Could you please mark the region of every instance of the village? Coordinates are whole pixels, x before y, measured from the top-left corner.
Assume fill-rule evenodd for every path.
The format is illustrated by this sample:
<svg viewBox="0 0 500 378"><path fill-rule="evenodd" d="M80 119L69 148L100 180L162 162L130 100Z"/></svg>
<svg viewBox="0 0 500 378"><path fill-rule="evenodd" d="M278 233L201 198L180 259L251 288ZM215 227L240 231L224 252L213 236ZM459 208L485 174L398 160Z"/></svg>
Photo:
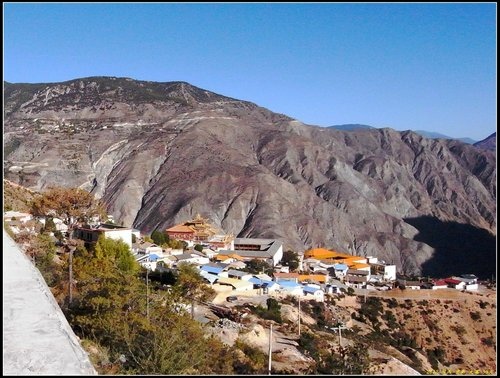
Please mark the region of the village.
<svg viewBox="0 0 500 378"><path fill-rule="evenodd" d="M324 302L326 295L334 295L346 292L388 291L396 288L412 290L425 290L454 289L464 291L477 291L479 278L472 274L463 274L455 276L418 281L412 281L398 278L396 266L372 256L355 256L323 248L310 249L298 254L298 267L293 270L282 261L284 255L283 244L280 240L256 238L237 238L220 230L198 214L192 219L166 229L165 233L171 239L181 241L183 248L165 248L156 244L138 230L115 224L111 216L107 223L97 222L93 224L76 228L73 236L89 244L96 243L100 235L125 242L138 263L150 272L175 270L182 263L194 264L198 269L200 275L210 287L220 294L214 299L214 303L225 303L237 300L239 296L247 297L266 295L273 295L277 297L292 296ZM34 218L30 214L7 210L4 214L4 221L15 234L27 229L26 224ZM272 272L251 273L245 269L251 261L261 261L271 268ZM68 228L61 219L53 218L56 230L63 233L67 232ZM39 222L45 223L43 217Z"/></svg>
<svg viewBox="0 0 500 378"><path fill-rule="evenodd" d="M387 309L380 313L391 333L381 345L398 341L403 327L422 351L434 348L432 339L441 347L441 335L418 331L420 312L426 306L426 311L451 311L442 321L450 338L455 332L457 318L469 314L477 319L481 316L475 307L489 305L491 293L476 276L470 274L441 278L429 278L418 281L398 274L397 267L373 256L355 256L324 248L314 248L298 253L285 249L281 240L258 238L239 238L223 232L200 215L149 235L132 228L119 225L109 216L103 224L97 217L84 225L74 226L70 239L68 224L57 218L37 216L17 211L6 211L4 215L4 226L6 230L30 259L29 249L22 240L34 239L21 236L29 234L36 237L41 232L59 246L55 260L72 261L65 244L78 240L89 250L103 238L119 240L123 251L129 251L132 257L143 270L138 278L145 284L145 312L141 312L141 316L149 317L149 305L175 292L176 279L170 284L162 283L163 277L178 277L185 269L198 275L196 284L203 294L198 297L182 297L174 302L173 311L186 320L193 321L226 346L250 348L270 357L273 371L303 373L315 362L303 354L306 337L313 337L316 341L329 339L338 348L356 348L361 339L381 336L381 331L370 326L366 316L371 316L375 303ZM440 368L431 357L422 357L422 365L416 364L400 350L406 348L405 344L400 349L390 346L392 352L388 354L372 348L368 351L371 372L389 374L413 374ZM492 343L492 337L482 323L474 324L480 335L479 346L456 352L447 344L446 349L452 361L467 353L478 353L477 360L482 358L482 350ZM38 270L41 263L33 258L29 265ZM394 306L401 307L401 313L390 311ZM61 293L65 296L66 289L63 285ZM425 323L435 325L428 318ZM53 232L47 232L47 224Z"/></svg>

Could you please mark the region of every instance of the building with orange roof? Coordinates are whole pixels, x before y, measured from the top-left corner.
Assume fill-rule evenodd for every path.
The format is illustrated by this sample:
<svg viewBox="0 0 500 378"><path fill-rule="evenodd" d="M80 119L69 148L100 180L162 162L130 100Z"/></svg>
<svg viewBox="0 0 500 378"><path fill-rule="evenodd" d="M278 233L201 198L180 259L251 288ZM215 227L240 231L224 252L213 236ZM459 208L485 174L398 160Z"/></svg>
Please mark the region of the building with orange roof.
<svg viewBox="0 0 500 378"><path fill-rule="evenodd" d="M234 261L244 261L244 258L241 256L235 253L227 255L221 254L217 254L214 258L218 261L225 261L229 259L231 259Z"/></svg>
<svg viewBox="0 0 500 378"><path fill-rule="evenodd" d="M328 275L320 274L306 274L304 275L299 275L299 279L298 277L299 282L309 281L310 282L314 282L325 283L327 282L329 277Z"/></svg>
<svg viewBox="0 0 500 378"><path fill-rule="evenodd" d="M369 256L365 257L361 256L356 256L343 253L322 248L315 248L309 250L304 253L304 258L302 261L307 271L316 272L321 269L326 269L327 271L334 272L337 278L345 278L347 270L356 271L363 271L369 280L372 274L380 276L379 280L392 281L396 280L396 266L393 264L386 264L384 260L379 262L377 257ZM352 281L359 280L356 276Z"/></svg>
<svg viewBox="0 0 500 378"><path fill-rule="evenodd" d="M331 258L335 256L335 252L328 250L324 248L316 248L309 250L304 253L304 257L305 259L310 258L318 259L319 260L324 259Z"/></svg>
<svg viewBox="0 0 500 378"><path fill-rule="evenodd" d="M370 265L365 263L355 263L351 265L349 265L349 269L362 270L370 271Z"/></svg>
<svg viewBox="0 0 500 378"><path fill-rule="evenodd" d="M217 250L220 249L234 249L234 236L225 234L220 230L213 226L206 218L202 218L198 213L197 216L193 219L166 229L166 232L170 238L185 241L191 246L195 244L201 244L206 245Z"/></svg>
<svg viewBox="0 0 500 378"><path fill-rule="evenodd" d="M278 282L287 281L291 281L297 283L299 279L299 274L295 272L285 273L279 272L275 272L274 275L274 281Z"/></svg>

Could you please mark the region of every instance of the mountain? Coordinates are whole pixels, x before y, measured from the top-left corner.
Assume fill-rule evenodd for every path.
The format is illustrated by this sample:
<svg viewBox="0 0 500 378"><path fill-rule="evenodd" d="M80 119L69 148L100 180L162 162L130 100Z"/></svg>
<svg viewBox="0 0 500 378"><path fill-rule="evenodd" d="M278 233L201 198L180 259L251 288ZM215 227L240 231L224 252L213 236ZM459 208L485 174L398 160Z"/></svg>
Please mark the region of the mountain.
<svg viewBox="0 0 500 378"><path fill-rule="evenodd" d="M4 84L4 175L6 179L39 191L51 185L80 186L102 198L115 218L146 233L182 222L199 213L227 232L243 237L280 238L286 247L300 252L307 248L321 246L359 255L373 255L395 264L406 273L460 274L470 273L489 278L495 272L496 250L496 157L494 152L479 149L456 140L428 139L410 131L400 132L390 129L344 131L307 125L249 102L226 97L183 82L160 83L109 77L93 77L49 84Z"/></svg>
<svg viewBox="0 0 500 378"><path fill-rule="evenodd" d="M421 130L415 130L414 132L425 137L435 139L456 139L468 144L474 144L476 141L470 138L465 137L463 138L456 138L452 137L436 132L427 131Z"/></svg>
<svg viewBox="0 0 500 378"><path fill-rule="evenodd" d="M474 143L474 146L487 150L494 151L496 151L496 132L495 132L483 140Z"/></svg>
<svg viewBox="0 0 500 378"><path fill-rule="evenodd" d="M342 125L337 125L327 127L329 128L333 128L338 130L347 131L363 130L368 129L376 129L373 127L368 125L358 124L344 124Z"/></svg>
<svg viewBox="0 0 500 378"><path fill-rule="evenodd" d="M454 138L440 133L421 130L414 130L414 132L427 138L436 139L455 139L463 142L467 144L474 144L476 141L470 138L464 137L466 138ZM339 130L345 131L366 130L370 129L371 130L376 128L368 125L360 124L345 124L341 125L330 126L327 128L333 128Z"/></svg>

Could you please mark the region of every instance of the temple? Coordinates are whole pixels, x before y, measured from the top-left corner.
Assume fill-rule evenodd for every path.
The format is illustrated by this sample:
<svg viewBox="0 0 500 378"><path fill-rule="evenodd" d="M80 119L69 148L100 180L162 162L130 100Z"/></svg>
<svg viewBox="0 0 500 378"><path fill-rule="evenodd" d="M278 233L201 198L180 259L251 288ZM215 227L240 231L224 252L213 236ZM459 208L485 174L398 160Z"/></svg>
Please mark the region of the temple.
<svg viewBox="0 0 500 378"><path fill-rule="evenodd" d="M208 219L204 218L203 219L199 214L193 219L166 229L166 232L170 238L185 241L191 246L198 244L217 250L224 249L234 249L234 236L230 234L226 234L209 223Z"/></svg>

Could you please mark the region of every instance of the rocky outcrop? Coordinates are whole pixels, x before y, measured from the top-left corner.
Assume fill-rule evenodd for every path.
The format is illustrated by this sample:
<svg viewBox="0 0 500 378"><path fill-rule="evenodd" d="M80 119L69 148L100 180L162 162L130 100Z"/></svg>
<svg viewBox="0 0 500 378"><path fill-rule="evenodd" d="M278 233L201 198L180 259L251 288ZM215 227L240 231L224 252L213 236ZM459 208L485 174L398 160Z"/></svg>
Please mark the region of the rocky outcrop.
<svg viewBox="0 0 500 378"><path fill-rule="evenodd" d="M284 115L274 113L252 103L229 98L181 82L155 83L116 78L88 78L53 84L5 84L4 171L6 178L35 189L42 189L52 185L79 186L92 191L106 202L109 212L128 226L133 226L147 232L168 227L200 213L227 232L243 237L281 238L286 246L300 252L307 248L321 246L359 255L373 255L413 272L422 272L422 266L436 255L436 248L426 243L421 231L409 220L423 217L470 226L496 236L496 154L453 140L432 140L410 132L398 132L391 129L367 129L348 132L306 125ZM492 252L488 249L468 252L490 256Z"/></svg>

